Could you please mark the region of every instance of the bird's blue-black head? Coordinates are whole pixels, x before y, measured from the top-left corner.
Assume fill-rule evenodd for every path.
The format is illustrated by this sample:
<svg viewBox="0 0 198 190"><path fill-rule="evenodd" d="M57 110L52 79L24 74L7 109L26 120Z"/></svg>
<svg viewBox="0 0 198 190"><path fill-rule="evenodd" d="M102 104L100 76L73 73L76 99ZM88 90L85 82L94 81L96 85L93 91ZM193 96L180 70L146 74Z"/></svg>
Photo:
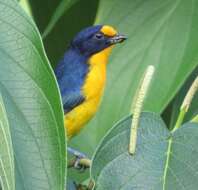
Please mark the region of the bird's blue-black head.
<svg viewBox="0 0 198 190"><path fill-rule="evenodd" d="M117 43L120 43L126 39L127 38L123 35L118 34L116 30L110 26L106 25L98 25L96 26L92 26L85 29L78 33L71 43L71 47L76 49L82 54L86 56L89 56L101 51L104 49Z"/></svg>

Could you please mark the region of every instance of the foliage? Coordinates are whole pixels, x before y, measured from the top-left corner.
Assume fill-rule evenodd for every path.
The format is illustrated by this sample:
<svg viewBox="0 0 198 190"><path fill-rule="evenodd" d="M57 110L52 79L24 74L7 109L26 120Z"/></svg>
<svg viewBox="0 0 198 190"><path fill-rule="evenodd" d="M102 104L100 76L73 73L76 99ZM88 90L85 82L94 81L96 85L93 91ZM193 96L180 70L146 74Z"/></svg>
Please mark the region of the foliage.
<svg viewBox="0 0 198 190"><path fill-rule="evenodd" d="M88 25L97 24L109 24L128 36L128 40L114 49L109 61L107 72L107 85L100 109L94 118L82 132L68 144L93 157L93 163L91 169L91 177L96 183L95 189L146 189L151 186L155 189L197 189L197 169L196 160L198 151L196 147L198 132L197 122L189 122L197 113L198 103L196 94L186 118L185 123L182 127L173 132L169 131L166 127L173 128L177 119L182 101L193 80L198 74L198 40L197 36L198 30L197 18L198 14L198 0L191 1L179 0L122 0L74 0L51 1L43 0L26 0L26 9L28 9L29 15L24 12L16 0L0 0L0 93L3 99L4 106L0 106L0 128L7 132L5 136L0 132L2 144L8 141L9 146L0 146L0 157L3 163L0 167L0 180L4 190L48 189L61 190L65 188L66 180L66 172L69 176L68 189L75 189L75 181L89 183L88 177L89 173L78 173L71 170L66 171L66 142L63 121L63 113L60 96L55 78L51 67L55 67L75 33ZM131 103L143 73L148 65L154 65L156 69L143 109L152 113L145 113L141 115L138 137L137 152L133 157L128 154L129 134L131 123L131 117L126 117L129 113ZM6 169L9 178L2 178L2 166ZM8 162L4 154L9 155L14 161ZM4 187L5 179L10 186ZM112 129L113 124L119 120L121 120ZM15 179L13 179L13 167L15 171ZM160 113L165 120L161 120ZM50 67L48 57L51 63Z"/></svg>
<svg viewBox="0 0 198 190"><path fill-rule="evenodd" d="M165 124L159 116L153 113L142 113L140 120L140 128L138 132L138 138L137 151L134 156L129 155L128 150L131 121L131 117L125 118L112 128L104 138L94 155L92 167L92 176L96 182L96 190L108 189L112 189L116 190L119 189L125 190L130 189L150 189L157 190L161 189L165 190L174 189L174 190L185 189L196 190L198 185L197 178L197 156L198 150L197 146L198 140L198 124L194 123L187 123L173 133L168 130Z"/></svg>
<svg viewBox="0 0 198 190"><path fill-rule="evenodd" d="M65 137L63 125L63 115L58 88L51 68L44 52L39 33L34 23L24 12L15 0L0 0L0 55L0 91L3 97L11 132L15 163L15 178L17 190L30 189L55 189L59 190L64 189L65 183Z"/></svg>

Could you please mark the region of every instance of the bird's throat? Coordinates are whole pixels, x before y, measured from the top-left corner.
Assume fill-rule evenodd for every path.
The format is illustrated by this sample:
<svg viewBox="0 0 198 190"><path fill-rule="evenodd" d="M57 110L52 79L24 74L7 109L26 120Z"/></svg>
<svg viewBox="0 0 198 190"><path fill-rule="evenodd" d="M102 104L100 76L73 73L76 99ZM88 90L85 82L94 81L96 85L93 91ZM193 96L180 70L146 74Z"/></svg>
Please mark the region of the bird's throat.
<svg viewBox="0 0 198 190"><path fill-rule="evenodd" d="M102 64L106 65L108 61L109 56L112 50L113 46L111 46L103 50L98 53L95 54L91 56L88 63L91 65Z"/></svg>
<svg viewBox="0 0 198 190"><path fill-rule="evenodd" d="M91 57L88 61L89 66L89 70L86 77L84 85L82 89L82 91L86 99L88 99L97 98L99 102L99 97L101 97L103 93L104 85L105 87L106 75L106 65L108 61L108 58L110 54L113 47L114 46L111 46L96 54Z"/></svg>

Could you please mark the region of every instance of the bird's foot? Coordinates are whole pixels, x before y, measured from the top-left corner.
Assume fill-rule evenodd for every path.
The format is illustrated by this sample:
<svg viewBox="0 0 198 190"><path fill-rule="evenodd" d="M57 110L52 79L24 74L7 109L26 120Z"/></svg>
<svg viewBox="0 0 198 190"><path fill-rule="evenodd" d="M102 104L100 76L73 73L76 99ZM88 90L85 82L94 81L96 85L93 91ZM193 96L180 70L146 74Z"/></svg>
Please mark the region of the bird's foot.
<svg viewBox="0 0 198 190"><path fill-rule="evenodd" d="M91 160L87 158L88 157L84 154L76 150L69 147L68 148L68 152L74 156L75 156L75 158L69 161L68 168L71 168L72 167L78 170L83 172L84 171L88 168L89 168L91 164Z"/></svg>

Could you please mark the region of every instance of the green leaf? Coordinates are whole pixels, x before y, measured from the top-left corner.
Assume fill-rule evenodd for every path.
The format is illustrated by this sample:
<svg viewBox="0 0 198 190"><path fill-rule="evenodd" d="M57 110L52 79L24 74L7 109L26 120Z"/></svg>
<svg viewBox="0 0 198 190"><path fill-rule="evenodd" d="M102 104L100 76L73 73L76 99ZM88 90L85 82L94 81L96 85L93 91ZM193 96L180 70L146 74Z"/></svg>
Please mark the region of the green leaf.
<svg viewBox="0 0 198 190"><path fill-rule="evenodd" d="M168 130L161 118L153 113L143 113L140 119L140 124L138 132L138 139L136 152L134 156L129 155L128 151L131 117L128 117L117 124L109 132L105 137L95 153L91 170L92 177L96 182L96 190L106 189L111 190L115 190L119 189L126 190L133 189L140 190L146 190L150 189L155 190L168 190L172 189L177 190L185 189L196 190L198 185L198 172L197 174L198 167L197 163L198 149L197 145L198 141L198 124L192 123L186 123L172 134Z"/></svg>
<svg viewBox="0 0 198 190"><path fill-rule="evenodd" d="M45 38L50 32L56 24L58 21L70 7L71 7L79 0L62 0L59 4L58 6L54 12L48 24L43 33L42 37Z"/></svg>
<svg viewBox="0 0 198 190"><path fill-rule="evenodd" d="M81 134L73 140L73 144L81 150L91 154L108 129L117 121L125 115L129 113L131 102L136 90L141 77L147 66L151 64L155 66L156 70L147 98L145 102L144 110L147 110L161 113L175 95L187 78L198 64L198 37L197 39L198 27L197 21L198 15L198 1L172 0L145 0L101 0L100 3L96 20L96 24L108 24L114 26L119 32L129 36L126 41L115 48L107 66L107 84L104 97L99 111L95 117ZM86 146L82 142L86 142Z"/></svg>
<svg viewBox="0 0 198 190"><path fill-rule="evenodd" d="M0 88L0 92L4 100L11 131L15 160L15 168L16 190L34 190L47 189L60 190L64 189L65 185L65 134L63 124L63 112L58 89L53 73L45 54L39 33L32 20L25 13L16 1L8 0L0 0Z"/></svg>
<svg viewBox="0 0 198 190"><path fill-rule="evenodd" d="M53 67L58 63L64 54L68 45L73 37L78 32L82 29L93 24L96 13L98 2L98 0L82 0L77 2L71 7L65 11L65 14L61 17L53 28L44 40L45 48L49 59ZM38 0L29 0L31 6L35 21L41 33L43 33L50 21L53 16L55 11L58 6L60 1Z"/></svg>
<svg viewBox="0 0 198 190"><path fill-rule="evenodd" d="M14 190L15 188L14 166L14 160L12 143L9 125L6 112L1 95L0 96L0 188L1 190L1 185L3 190Z"/></svg>
<svg viewBox="0 0 198 190"><path fill-rule="evenodd" d="M26 13L32 17L32 14L31 9L29 3L29 1L27 0L21 0L19 1L18 1L20 5L25 11Z"/></svg>
<svg viewBox="0 0 198 190"><path fill-rule="evenodd" d="M192 119L190 122L193 122L198 123L198 115L197 115L193 118Z"/></svg>

